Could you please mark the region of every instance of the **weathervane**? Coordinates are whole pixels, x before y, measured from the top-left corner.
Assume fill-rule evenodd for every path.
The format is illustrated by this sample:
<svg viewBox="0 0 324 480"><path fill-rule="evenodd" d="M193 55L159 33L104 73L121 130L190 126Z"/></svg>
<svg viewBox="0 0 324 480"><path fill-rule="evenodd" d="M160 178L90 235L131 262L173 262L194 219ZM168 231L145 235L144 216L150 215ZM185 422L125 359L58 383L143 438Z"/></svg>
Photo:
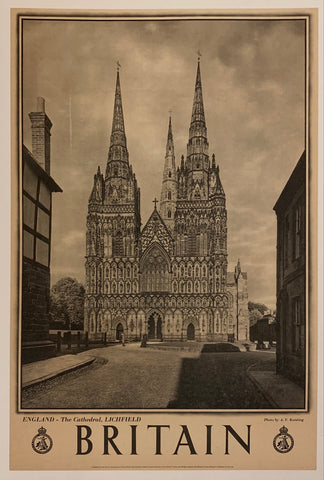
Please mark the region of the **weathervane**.
<svg viewBox="0 0 324 480"><path fill-rule="evenodd" d="M117 59L116 65L117 63L117 70L118 72L121 67L121 65Z"/></svg>
<svg viewBox="0 0 324 480"><path fill-rule="evenodd" d="M172 114L172 110L170 108L169 113L170 118Z"/></svg>
<svg viewBox="0 0 324 480"><path fill-rule="evenodd" d="M200 51L200 49L199 48L197 52L198 58L198 60L199 62L202 55Z"/></svg>

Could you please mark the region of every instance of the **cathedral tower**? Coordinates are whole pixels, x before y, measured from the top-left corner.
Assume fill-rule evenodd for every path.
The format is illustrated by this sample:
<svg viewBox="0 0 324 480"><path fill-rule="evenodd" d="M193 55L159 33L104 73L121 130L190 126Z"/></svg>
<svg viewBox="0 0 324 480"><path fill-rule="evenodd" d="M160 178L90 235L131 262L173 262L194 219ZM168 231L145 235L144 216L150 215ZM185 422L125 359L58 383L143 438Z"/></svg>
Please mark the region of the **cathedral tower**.
<svg viewBox="0 0 324 480"><path fill-rule="evenodd" d="M160 213L162 218L172 233L174 226L174 216L176 207L177 191L177 180L175 162L175 158L173 138L172 132L171 115L169 119L168 135L167 139L165 160L160 201Z"/></svg>
<svg viewBox="0 0 324 480"><path fill-rule="evenodd" d="M191 200L196 199L208 200L208 178L209 162L207 134L204 111L202 88L200 69L200 62L198 58L198 63L192 112L190 128L189 129L189 140L187 146L187 151L186 168L188 173L187 198Z"/></svg>
<svg viewBox="0 0 324 480"><path fill-rule="evenodd" d="M85 318L86 328L91 332L109 331L115 328L111 314L106 310L98 310L97 303L98 295L130 295L138 292L138 244L140 229L140 193L135 175L129 162L124 123L119 71L117 72L115 95L112 125L105 176L101 173L100 166L94 176L94 183L88 205L86 249L86 287Z"/></svg>

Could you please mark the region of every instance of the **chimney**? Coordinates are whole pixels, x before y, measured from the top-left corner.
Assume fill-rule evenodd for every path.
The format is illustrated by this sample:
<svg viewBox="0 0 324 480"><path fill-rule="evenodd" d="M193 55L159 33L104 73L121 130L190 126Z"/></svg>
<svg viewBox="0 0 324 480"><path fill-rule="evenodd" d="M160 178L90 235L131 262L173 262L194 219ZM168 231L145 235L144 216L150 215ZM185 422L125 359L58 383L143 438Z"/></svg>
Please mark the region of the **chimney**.
<svg viewBox="0 0 324 480"><path fill-rule="evenodd" d="M34 157L46 172L50 176L50 132L52 125L51 121L47 116L45 112L45 100L41 97L37 97L37 111L29 113L29 117L31 121L32 135L32 152Z"/></svg>

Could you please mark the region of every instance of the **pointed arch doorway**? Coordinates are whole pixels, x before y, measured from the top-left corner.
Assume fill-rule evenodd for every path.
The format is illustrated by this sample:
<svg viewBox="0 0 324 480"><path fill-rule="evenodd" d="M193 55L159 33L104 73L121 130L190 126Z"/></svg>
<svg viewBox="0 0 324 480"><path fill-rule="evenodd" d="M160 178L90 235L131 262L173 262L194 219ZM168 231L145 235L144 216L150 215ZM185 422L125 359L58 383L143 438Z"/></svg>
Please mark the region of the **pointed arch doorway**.
<svg viewBox="0 0 324 480"><path fill-rule="evenodd" d="M158 312L154 312L149 316L148 323L148 339L161 339L162 337L162 320L161 316Z"/></svg>
<svg viewBox="0 0 324 480"><path fill-rule="evenodd" d="M187 328L187 340L194 340L195 338L195 328L193 324L191 323L190 323Z"/></svg>
<svg viewBox="0 0 324 480"><path fill-rule="evenodd" d="M124 331L123 325L120 323L119 322L116 328L116 340L120 341L121 340L121 336Z"/></svg>

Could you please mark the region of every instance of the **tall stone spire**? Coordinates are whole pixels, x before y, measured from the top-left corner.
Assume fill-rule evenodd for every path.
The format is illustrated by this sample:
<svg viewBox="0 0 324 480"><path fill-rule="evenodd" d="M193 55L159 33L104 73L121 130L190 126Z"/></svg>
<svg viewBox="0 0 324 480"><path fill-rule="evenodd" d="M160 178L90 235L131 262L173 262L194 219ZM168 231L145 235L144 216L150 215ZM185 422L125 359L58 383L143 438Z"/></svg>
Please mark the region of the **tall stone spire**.
<svg viewBox="0 0 324 480"><path fill-rule="evenodd" d="M191 128L197 127L196 122L201 122L200 128L204 128L206 129L205 120L203 101L202 88L201 76L200 71L200 60L198 59L197 71L194 96L192 113L191 120ZM204 134L206 135L206 130Z"/></svg>
<svg viewBox="0 0 324 480"><path fill-rule="evenodd" d="M110 139L110 146L108 156L108 163L113 161L117 161L128 162L128 155L126 139L123 113L121 91L120 83L119 68L118 67L117 74L115 96L113 115L112 127Z"/></svg>
<svg viewBox="0 0 324 480"><path fill-rule="evenodd" d="M166 156L172 155L173 165L174 163L174 147L172 129L171 116L170 114L169 120L168 135L167 139L166 152Z"/></svg>
<svg viewBox="0 0 324 480"><path fill-rule="evenodd" d="M189 131L189 140L187 146L187 151L186 168L189 174L188 183L189 188L188 193L188 198L204 199L208 199L208 180L209 160L207 135L207 131L205 119L203 100L201 76L200 69L200 60L198 57L198 62L192 111L191 120Z"/></svg>
<svg viewBox="0 0 324 480"><path fill-rule="evenodd" d="M166 147L166 151L162 184L160 203L160 213L165 223L172 232L174 225L174 215L176 207L177 191L177 179L175 163L175 158L173 138L172 130L171 115L169 118L168 133Z"/></svg>

